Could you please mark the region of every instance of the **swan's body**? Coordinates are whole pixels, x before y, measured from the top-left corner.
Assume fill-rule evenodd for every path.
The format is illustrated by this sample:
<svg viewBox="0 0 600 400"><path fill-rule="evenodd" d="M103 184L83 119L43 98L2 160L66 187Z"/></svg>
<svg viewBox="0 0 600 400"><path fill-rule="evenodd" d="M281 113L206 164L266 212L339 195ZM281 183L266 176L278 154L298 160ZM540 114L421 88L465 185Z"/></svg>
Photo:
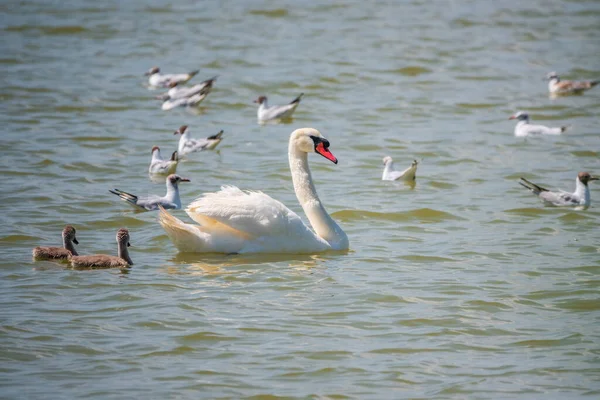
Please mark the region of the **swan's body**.
<svg viewBox="0 0 600 400"><path fill-rule="evenodd" d="M288 104L284 105L277 105L269 106L268 101L266 96L261 96L254 102L259 103L257 114L259 122L265 122L271 120L275 120L287 118L290 118L299 104L301 99L304 94L302 92L298 97Z"/></svg>
<svg viewBox="0 0 600 400"><path fill-rule="evenodd" d="M590 191L588 186L588 182L599 179L599 178L592 176L587 172L580 172L576 179L576 189L574 193L570 193L562 191L550 191L521 177L519 183L536 195L547 205L554 206L570 206L585 210L590 206L591 200Z"/></svg>
<svg viewBox="0 0 600 400"><path fill-rule="evenodd" d="M556 72L551 72L547 74L547 79L549 80L548 89L551 94L566 94L581 93L592 88L597 85L600 81L569 81L571 80L562 81Z"/></svg>
<svg viewBox="0 0 600 400"><path fill-rule="evenodd" d="M121 228L117 233L116 238L118 249L118 256L113 256L101 254L96 255L74 256L70 258L71 266L74 268L113 268L118 267L122 268L127 267L133 264L127 249L130 245L129 241L130 239L129 233L127 229Z"/></svg>
<svg viewBox="0 0 600 400"><path fill-rule="evenodd" d="M388 156L383 158L384 169L382 176L382 180L392 181L395 180L401 180L405 181L412 182L416 180L416 174L418 163L417 159L413 161L410 167L407 168L403 171L398 171L394 170L393 159Z"/></svg>
<svg viewBox="0 0 600 400"><path fill-rule="evenodd" d="M74 247L74 244L79 244L76 238L76 229L70 225L66 225L62 232L63 247L37 247L32 250L33 258L37 260L65 260L78 254Z"/></svg>
<svg viewBox="0 0 600 400"><path fill-rule="evenodd" d="M546 135L559 135L566 131L567 127L566 126L558 127L549 127L541 125L534 125L529 123L529 117L527 113L520 111L515 114L508 119L517 119L518 121L515 127L514 134L517 137L535 136Z"/></svg>
<svg viewBox="0 0 600 400"><path fill-rule="evenodd" d="M315 151L335 163L337 159L328 151L329 143L316 129L304 128L293 132L290 137L288 154L293 183L296 195L314 230L303 223L299 216L280 202L261 192L246 192L231 186L223 187L219 192L206 194L188 206L185 212L200 225L186 224L162 209L159 216L159 221L176 247L183 252L256 253L312 253L330 250L346 250L349 246L348 237L325 210L316 192L308 165L307 153Z"/></svg>
<svg viewBox="0 0 600 400"><path fill-rule="evenodd" d="M190 87L185 87L175 81L169 84L170 89L165 93L157 97L165 101L170 99L171 100L175 100L184 98L188 98L193 96L201 94L208 95L212 90L212 86L217 77L217 76Z"/></svg>
<svg viewBox="0 0 600 400"><path fill-rule="evenodd" d="M204 139L194 139L190 137L189 131L187 125L183 125L173 134L181 134L178 146L178 153L183 156L190 153L195 152L206 150L212 150L222 141L223 129L215 135L210 136Z"/></svg>
<svg viewBox="0 0 600 400"><path fill-rule="evenodd" d="M193 71L188 73L176 74L161 74L159 67L154 67L144 74L149 77L148 83L152 87L169 87L171 83L185 83L198 73L200 71Z"/></svg>
<svg viewBox="0 0 600 400"><path fill-rule="evenodd" d="M159 206L165 209L181 209L181 202L179 194L178 183L181 182L190 182L190 180L174 174L172 174L167 177L166 182L167 191L166 195L162 197L156 196L152 196L145 198L140 198L137 196L117 189L111 190L108 191L120 197L124 201L130 204L140 211L148 211L157 210Z"/></svg>
<svg viewBox="0 0 600 400"><path fill-rule="evenodd" d="M178 163L178 151L173 152L170 160L164 160L161 155L159 146L154 146L152 149L152 157L151 162L149 166L149 174L162 174L164 175L175 174Z"/></svg>

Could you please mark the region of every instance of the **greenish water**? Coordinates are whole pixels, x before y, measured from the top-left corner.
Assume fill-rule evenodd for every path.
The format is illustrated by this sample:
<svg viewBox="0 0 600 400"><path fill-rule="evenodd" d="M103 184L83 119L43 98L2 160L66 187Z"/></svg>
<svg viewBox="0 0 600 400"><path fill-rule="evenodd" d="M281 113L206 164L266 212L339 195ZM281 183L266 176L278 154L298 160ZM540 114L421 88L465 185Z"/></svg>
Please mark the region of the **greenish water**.
<svg viewBox="0 0 600 400"><path fill-rule="evenodd" d="M0 290L0 387L3 398L308 398L329 399L464 398L557 399L599 396L600 242L600 185L591 183L593 207L584 212L547 208L515 182L521 175L548 187L572 190L579 170L600 174L599 88L578 96L549 99L544 75L551 70L576 79L600 79L600 3L592 1L479 2L467 1L351 2L230 1L183 4L175 2L9 1L2 12L2 156L0 163L2 203ZM150 180L147 174L151 146L159 145L165 155L176 149L175 128L187 123L195 138L226 130L218 152L198 153L179 165L178 173L193 180L181 188L183 205L225 184L264 191L303 216L293 192L287 161L287 139L293 128L315 126L328 138L339 165L311 156L311 166L321 200L350 237L350 252L312 255L256 255L178 254L156 221L156 213L135 213L107 191L114 187L140 194L164 194L164 183ZM134 267L127 271L72 271L59 264L31 261L33 246L60 244L60 231L67 222L77 227L80 253L115 253L114 234L120 226L130 229ZM201 69L193 82L219 75L215 88L196 113L181 109L162 112L142 74L154 64L173 72ZM258 126L254 98L265 93L274 105L289 101L302 92L306 93L291 124ZM514 123L507 118L517 110L528 110L534 123L572 126L564 136L522 140L513 136ZM380 181L383 155L391 155L402 169L421 158L415 186Z"/></svg>

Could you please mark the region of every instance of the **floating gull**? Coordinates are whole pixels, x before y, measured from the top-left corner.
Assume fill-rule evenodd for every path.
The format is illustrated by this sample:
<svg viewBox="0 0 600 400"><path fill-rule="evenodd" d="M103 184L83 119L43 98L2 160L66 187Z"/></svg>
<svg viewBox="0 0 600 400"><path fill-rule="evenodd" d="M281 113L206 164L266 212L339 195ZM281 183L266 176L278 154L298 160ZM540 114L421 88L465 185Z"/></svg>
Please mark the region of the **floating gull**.
<svg viewBox="0 0 600 400"><path fill-rule="evenodd" d="M169 87L170 84L174 82L179 83L184 83L188 81L199 72L198 70L187 73L177 74L161 74L159 67L154 67L145 73L146 76L149 76L149 85L153 87Z"/></svg>
<svg viewBox="0 0 600 400"><path fill-rule="evenodd" d="M116 189L109 191L135 207L139 210L146 211L157 210L159 205L166 209L181 209L181 203L178 186L179 182L190 182L190 180L179 176L175 174L172 174L167 177L166 182L167 192L164 197L152 196L145 198L139 198L138 196Z"/></svg>
<svg viewBox="0 0 600 400"><path fill-rule="evenodd" d="M551 94L566 94L581 93L586 90L590 89L599 83L600 81L597 80L593 81L572 81L568 80L562 81L556 72L551 72L547 74L546 79L549 80L548 89Z"/></svg>
<svg viewBox="0 0 600 400"><path fill-rule="evenodd" d="M576 188L574 193L570 193L562 191L550 191L521 177L519 183L520 184L538 196L546 205L559 206L573 206L579 209L586 209L589 207L591 200L588 182L600 179L591 175L587 172L580 172L576 179Z"/></svg>
<svg viewBox="0 0 600 400"><path fill-rule="evenodd" d="M284 105L278 105L268 106L267 100L267 96L261 96L253 102L260 104L257 113L259 122L264 122L272 120L287 118L291 117L295 110L298 106L304 94L305 93L301 93L298 97L288 104Z"/></svg>
<svg viewBox="0 0 600 400"><path fill-rule="evenodd" d="M528 114L522 111L520 111L508 118L511 120L514 119L518 120L516 127L515 125L514 135L518 137L532 136L543 135L559 135L567 130L567 126L555 127L548 127L541 125L533 125L529 123L529 118Z"/></svg>
<svg viewBox="0 0 600 400"><path fill-rule="evenodd" d="M178 150L179 155L183 156L190 153L200 151L207 150L211 150L215 148L222 140L223 130L214 135L208 137L204 139L194 139L190 137L189 131L187 125L182 125L178 130L174 132L175 135L180 134L182 135L179 141Z"/></svg>
<svg viewBox="0 0 600 400"><path fill-rule="evenodd" d="M416 179L416 174L418 162L417 160L413 160L412 165L402 171L398 171L394 170L393 160L389 155L383 158L384 169L382 176L382 180L391 181L400 179L406 181L411 182Z"/></svg>
<svg viewBox="0 0 600 400"><path fill-rule="evenodd" d="M152 149L152 157L151 162L149 168L149 173L154 174L162 174L166 175L175 173L178 163L178 152L176 151L173 152L170 160L164 160L161 155L159 146L154 146Z"/></svg>

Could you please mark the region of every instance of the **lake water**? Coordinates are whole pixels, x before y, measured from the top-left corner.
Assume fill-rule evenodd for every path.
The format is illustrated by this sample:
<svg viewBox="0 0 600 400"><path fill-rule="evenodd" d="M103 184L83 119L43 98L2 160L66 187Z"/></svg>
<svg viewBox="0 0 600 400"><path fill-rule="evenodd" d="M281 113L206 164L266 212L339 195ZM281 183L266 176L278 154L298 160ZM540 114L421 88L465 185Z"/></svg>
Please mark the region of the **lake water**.
<svg viewBox="0 0 600 400"><path fill-rule="evenodd" d="M600 79L600 3L593 1L325 1L124 2L8 0L2 10L2 122L0 267L0 385L2 398L167 398L338 399L457 398L558 399L600 396L600 184L591 182L592 206L587 212L549 208L516 183L521 175L548 187L573 191L578 171L600 174L599 87L579 96L550 99L543 78L550 70L574 79ZM135 213L107 190L115 187L139 194L164 194L164 183L151 181L147 174L151 146L159 145L167 155L178 146L173 130L186 123L194 137L205 137L225 129L225 138L216 151L193 154L177 170L193 182L181 185L183 205L225 184L264 191L303 216L293 191L287 161L287 140L292 129L309 126L321 130L340 164L309 156L320 199L350 237L350 252L307 255L253 255L179 254L156 222L157 213ZM67 223L76 226L80 254L115 253L114 233L122 226L131 230L131 270L72 271L59 264L31 261L31 249L37 245L60 245L60 230ZM166 72L201 71L191 83L219 74L215 87L196 114L184 109L162 112L142 73L156 64ZM273 105L290 101L301 92L306 93L291 124L257 125L254 99L264 93ZM527 139L515 138L510 114L525 109L538 124L571 126L563 136ZM380 180L384 155L393 156L399 169L421 159L415 187ZM173 214L190 222L182 209Z"/></svg>

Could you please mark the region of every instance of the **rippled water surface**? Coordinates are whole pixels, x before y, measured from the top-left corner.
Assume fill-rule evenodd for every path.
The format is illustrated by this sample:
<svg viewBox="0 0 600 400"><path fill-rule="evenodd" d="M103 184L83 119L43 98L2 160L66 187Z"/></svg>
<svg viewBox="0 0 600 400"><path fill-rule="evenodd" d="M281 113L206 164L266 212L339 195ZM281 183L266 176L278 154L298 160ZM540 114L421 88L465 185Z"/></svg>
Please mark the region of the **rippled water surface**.
<svg viewBox="0 0 600 400"><path fill-rule="evenodd" d="M0 268L0 387L4 398L407 398L466 398L557 399L600 396L600 214L597 204L584 212L546 207L516 183L521 175L548 187L573 190L577 171L600 174L599 87L579 96L550 99L543 78L549 70L576 79L600 79L600 3L586 0L513 2L451 1L257 1L183 2L7 1L2 12L1 98L2 122ZM216 151L193 154L177 170L193 182L181 185L183 205L225 183L266 192L302 215L292 187L287 161L287 138L294 128L312 126L330 140L338 165L312 154L310 160L320 198L350 237L350 252L307 255L203 255L178 253L156 221L157 213L135 213L107 190L114 187L140 194L164 194L164 183L148 180L147 169L153 144L169 153L177 148L173 130L186 123L195 137L206 137L224 128L226 137ZM131 270L73 271L60 264L30 260L34 245L59 245L61 228L68 223L77 227L80 253L115 253L115 230L125 226L131 231ZM161 111L142 74L154 64L173 72L200 69L193 83L219 74L214 90L195 113L184 109ZM274 105L289 101L302 92L306 94L291 123L259 126L253 99L265 93ZM515 139L510 114L527 109L534 123L571 126L562 137ZM401 169L421 159L415 186L380 181L383 155L391 155ZM592 201L600 202L600 185L591 183ZM173 214L188 221L183 209Z"/></svg>

